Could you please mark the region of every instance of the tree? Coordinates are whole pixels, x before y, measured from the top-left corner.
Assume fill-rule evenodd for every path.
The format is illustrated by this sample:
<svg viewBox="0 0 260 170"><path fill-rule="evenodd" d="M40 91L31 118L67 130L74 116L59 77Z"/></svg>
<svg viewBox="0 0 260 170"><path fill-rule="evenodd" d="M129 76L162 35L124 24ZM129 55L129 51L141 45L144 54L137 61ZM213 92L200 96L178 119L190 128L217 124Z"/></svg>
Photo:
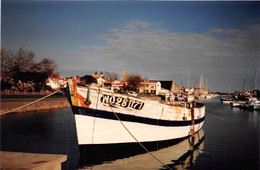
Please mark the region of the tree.
<svg viewBox="0 0 260 170"><path fill-rule="evenodd" d="M117 73L113 72L111 72L105 71L104 74L107 79L112 80L118 80L119 79L119 75Z"/></svg>
<svg viewBox="0 0 260 170"><path fill-rule="evenodd" d="M139 74L130 74L127 76L127 80L126 80L128 84L127 86L129 87L126 87L130 90L135 91L137 91L138 87L139 89L140 84L142 81L142 76Z"/></svg>
<svg viewBox="0 0 260 170"><path fill-rule="evenodd" d="M85 75L85 76L80 78L80 81L84 83L82 84L88 84L88 85L92 83L97 83L97 81L93 76L89 75Z"/></svg>
<svg viewBox="0 0 260 170"><path fill-rule="evenodd" d="M41 72L43 72L47 74L49 76L53 77L57 77L58 75L58 73L55 73L56 68L57 70L57 66L54 61L55 60L48 59L46 58L42 60L39 64L41 68Z"/></svg>
<svg viewBox="0 0 260 170"><path fill-rule="evenodd" d="M24 72L29 71L31 65L33 64L34 60L34 56L35 56L34 52L30 51L26 51L21 48L15 53L10 50L1 49L1 73L3 73L7 75L12 77L13 76L19 71L20 72Z"/></svg>
<svg viewBox="0 0 260 170"><path fill-rule="evenodd" d="M58 68L54 61L46 58L42 60L42 61L38 63L34 61L34 59L35 53L31 51L27 51L21 48L18 51L14 52L10 50L1 49L1 73L8 77L16 82L21 81L25 83L29 81L32 81L39 86L41 86L43 89L45 84L48 77L57 77L59 74L54 71Z"/></svg>

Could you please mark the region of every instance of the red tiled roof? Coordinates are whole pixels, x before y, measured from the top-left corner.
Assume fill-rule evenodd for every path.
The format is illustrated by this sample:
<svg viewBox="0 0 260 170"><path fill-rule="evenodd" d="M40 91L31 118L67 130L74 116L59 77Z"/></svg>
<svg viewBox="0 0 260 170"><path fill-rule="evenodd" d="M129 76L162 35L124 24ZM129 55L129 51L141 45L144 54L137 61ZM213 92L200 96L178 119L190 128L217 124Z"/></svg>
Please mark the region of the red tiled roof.
<svg viewBox="0 0 260 170"><path fill-rule="evenodd" d="M140 83L147 84L155 84L159 82L157 81L144 81L146 82L142 82Z"/></svg>
<svg viewBox="0 0 260 170"><path fill-rule="evenodd" d="M103 83L112 83L114 81L110 80L107 80Z"/></svg>
<svg viewBox="0 0 260 170"><path fill-rule="evenodd" d="M117 86L121 86L127 83L125 82L121 82L119 83L113 84Z"/></svg>
<svg viewBox="0 0 260 170"><path fill-rule="evenodd" d="M59 80L67 81L67 79L62 77L58 77L58 81Z"/></svg>
<svg viewBox="0 0 260 170"><path fill-rule="evenodd" d="M195 89L192 87L179 87L179 89Z"/></svg>
<svg viewBox="0 0 260 170"><path fill-rule="evenodd" d="M76 81L80 81L80 78L72 78L75 79Z"/></svg>

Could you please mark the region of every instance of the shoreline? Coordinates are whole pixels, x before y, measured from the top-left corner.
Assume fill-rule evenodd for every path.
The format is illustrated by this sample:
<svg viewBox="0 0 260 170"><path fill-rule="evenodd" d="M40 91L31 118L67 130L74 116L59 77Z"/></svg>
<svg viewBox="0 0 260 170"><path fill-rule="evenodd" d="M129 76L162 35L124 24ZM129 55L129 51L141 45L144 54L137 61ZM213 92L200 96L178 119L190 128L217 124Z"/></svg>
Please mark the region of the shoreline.
<svg viewBox="0 0 260 170"><path fill-rule="evenodd" d="M65 96L61 96L59 95L47 98L27 106L23 108L18 109L11 112L7 112L9 111L27 104L34 101L42 97L36 98L34 96L23 98L25 97L20 98L16 98L19 96L15 95L12 95L12 98L6 98L3 96L1 96L1 109L0 116L7 114L13 113L17 113L35 111L49 110L56 109L68 108L71 106L70 105L66 97Z"/></svg>

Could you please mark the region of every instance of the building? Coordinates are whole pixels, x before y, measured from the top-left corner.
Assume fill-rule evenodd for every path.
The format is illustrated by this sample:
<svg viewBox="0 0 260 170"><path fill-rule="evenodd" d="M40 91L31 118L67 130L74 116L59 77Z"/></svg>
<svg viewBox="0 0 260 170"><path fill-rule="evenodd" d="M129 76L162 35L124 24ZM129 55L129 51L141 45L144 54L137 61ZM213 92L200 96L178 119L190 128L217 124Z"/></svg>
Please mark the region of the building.
<svg viewBox="0 0 260 170"><path fill-rule="evenodd" d="M179 93L186 93L193 94L195 91L193 87L179 87Z"/></svg>
<svg viewBox="0 0 260 170"><path fill-rule="evenodd" d="M200 88L194 88L194 92L198 94L199 95L208 95L208 91L206 89Z"/></svg>
<svg viewBox="0 0 260 170"><path fill-rule="evenodd" d="M100 75L99 73L98 75L96 71L93 75L92 73L91 76L97 79L101 77L101 78L106 79L106 78L101 71Z"/></svg>
<svg viewBox="0 0 260 170"><path fill-rule="evenodd" d="M55 77L49 77L47 80L46 86L47 85L49 86L53 89L65 88L67 84L67 79L62 77L58 77L54 78Z"/></svg>
<svg viewBox="0 0 260 170"><path fill-rule="evenodd" d="M174 81L175 80L172 80L170 92L173 93L178 93L179 92L179 88Z"/></svg>
<svg viewBox="0 0 260 170"><path fill-rule="evenodd" d="M97 81L97 85L102 86L100 87L104 87L104 83L106 80L102 77L94 77Z"/></svg>
<svg viewBox="0 0 260 170"><path fill-rule="evenodd" d="M158 95L161 90L161 83L158 81L143 81L145 82L141 82L139 88L139 93L144 94L154 94Z"/></svg>
<svg viewBox="0 0 260 170"><path fill-rule="evenodd" d="M123 88L125 86L127 86L127 82L123 81L121 81L121 82L113 84L111 88L112 91L124 91Z"/></svg>
<svg viewBox="0 0 260 170"><path fill-rule="evenodd" d="M127 73L125 69L124 68L122 75L122 80L124 83L127 79Z"/></svg>
<svg viewBox="0 0 260 170"><path fill-rule="evenodd" d="M170 81L160 81L161 85L161 87L168 90L172 93L179 93L179 88L175 82L174 81L174 80Z"/></svg>
<svg viewBox="0 0 260 170"><path fill-rule="evenodd" d="M104 84L104 88L109 89L111 89L114 84L120 83L120 81L116 80L105 80Z"/></svg>

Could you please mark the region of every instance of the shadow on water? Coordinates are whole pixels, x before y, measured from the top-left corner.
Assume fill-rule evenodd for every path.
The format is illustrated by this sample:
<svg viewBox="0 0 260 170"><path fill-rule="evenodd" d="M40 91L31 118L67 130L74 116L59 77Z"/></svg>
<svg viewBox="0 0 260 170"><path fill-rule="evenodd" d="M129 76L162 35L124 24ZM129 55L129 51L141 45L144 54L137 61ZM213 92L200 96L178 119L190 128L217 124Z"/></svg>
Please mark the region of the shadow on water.
<svg viewBox="0 0 260 170"><path fill-rule="evenodd" d="M79 155L77 143L76 129L75 125L75 121L70 109L61 109L57 110L52 110L32 112L17 113L4 115L0 117L1 125L0 131L1 135L0 142L0 151L19 152L33 153L50 154L63 154L67 155L67 161L62 164L62 169L76 169L78 161Z"/></svg>
<svg viewBox="0 0 260 170"><path fill-rule="evenodd" d="M79 146L80 153L79 168L87 168L100 169L99 165L105 168L107 164L111 169L120 167L120 165L126 165L130 166L135 164L135 166L146 167L145 162L157 162L137 143L126 143L128 144L98 145L87 145ZM145 147L155 155L163 155L162 161L172 168L175 169L176 166L187 167L192 166L194 161L194 152L200 148L205 138L203 129L196 133L195 139L192 143L191 137L165 141L155 142L148 142L142 143ZM154 165L150 165L152 169L164 169L167 167L158 166L158 162Z"/></svg>

